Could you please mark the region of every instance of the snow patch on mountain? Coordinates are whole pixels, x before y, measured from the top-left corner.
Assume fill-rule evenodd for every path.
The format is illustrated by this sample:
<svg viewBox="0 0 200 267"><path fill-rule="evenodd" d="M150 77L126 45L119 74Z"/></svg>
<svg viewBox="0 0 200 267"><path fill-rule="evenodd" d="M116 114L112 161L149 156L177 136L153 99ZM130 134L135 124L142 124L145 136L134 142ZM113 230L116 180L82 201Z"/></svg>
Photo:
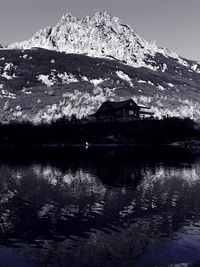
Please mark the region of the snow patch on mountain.
<svg viewBox="0 0 200 267"><path fill-rule="evenodd" d="M57 75L61 80L63 85L64 84L77 83L78 81L78 80L73 74L69 73L69 74L65 72L64 73L60 73Z"/></svg>
<svg viewBox="0 0 200 267"><path fill-rule="evenodd" d="M31 92L29 88L23 88L21 91L25 94L32 94L32 90Z"/></svg>
<svg viewBox="0 0 200 267"><path fill-rule="evenodd" d="M33 57L26 55L28 54L25 54L21 57L28 60L31 60L32 58Z"/></svg>
<svg viewBox="0 0 200 267"><path fill-rule="evenodd" d="M171 88L175 87L175 85L171 83L166 84Z"/></svg>
<svg viewBox="0 0 200 267"><path fill-rule="evenodd" d="M200 73L200 66L197 64L193 64L191 68L192 70L198 73Z"/></svg>
<svg viewBox="0 0 200 267"><path fill-rule="evenodd" d="M122 71L117 71L116 73L120 79L125 80L127 83L128 81L128 83L132 88L133 86L132 79L126 74Z"/></svg>
<svg viewBox="0 0 200 267"><path fill-rule="evenodd" d="M49 75L45 75L41 74L37 77L38 79L38 81L40 81L49 87L53 86L55 82L51 79Z"/></svg>
<svg viewBox="0 0 200 267"><path fill-rule="evenodd" d="M167 65L164 63L162 67L162 70L160 71L165 72L167 69Z"/></svg>
<svg viewBox="0 0 200 267"><path fill-rule="evenodd" d="M61 84L65 84L76 83L78 82L78 80L73 74L69 73L69 74L65 72L63 73L57 73L56 70L52 70L51 73L52 74L46 74L48 75L41 74L37 76L38 81L42 81L41 82L49 87L50 87L57 84L59 79L60 81L61 79Z"/></svg>
<svg viewBox="0 0 200 267"><path fill-rule="evenodd" d="M7 90L1 88L3 88L1 84L0 89L1 89L0 92L0 98L8 98L15 99L16 97L16 95L7 91Z"/></svg>
<svg viewBox="0 0 200 267"><path fill-rule="evenodd" d="M86 76L82 76L82 81L87 81L85 82L89 81L87 77Z"/></svg>
<svg viewBox="0 0 200 267"><path fill-rule="evenodd" d="M154 85L155 84L150 81L148 81L148 84L154 86Z"/></svg>
<svg viewBox="0 0 200 267"><path fill-rule="evenodd" d="M87 77L83 77L82 79L84 80L86 78L86 82L87 81L89 80L89 82L95 86L95 87L101 84L104 80L102 78L96 79L92 79L90 80L87 78Z"/></svg>
<svg viewBox="0 0 200 267"><path fill-rule="evenodd" d="M0 76L1 76L7 79L8 80L10 80L17 77L15 74L16 68L16 66L12 63L5 63L4 67L2 68L1 66L0 71Z"/></svg>
<svg viewBox="0 0 200 267"><path fill-rule="evenodd" d="M136 81L139 83L143 84L148 83L146 81L139 79L141 80Z"/></svg>
<svg viewBox="0 0 200 267"><path fill-rule="evenodd" d="M163 86L159 85L158 84L157 88L162 91L165 91L166 90Z"/></svg>

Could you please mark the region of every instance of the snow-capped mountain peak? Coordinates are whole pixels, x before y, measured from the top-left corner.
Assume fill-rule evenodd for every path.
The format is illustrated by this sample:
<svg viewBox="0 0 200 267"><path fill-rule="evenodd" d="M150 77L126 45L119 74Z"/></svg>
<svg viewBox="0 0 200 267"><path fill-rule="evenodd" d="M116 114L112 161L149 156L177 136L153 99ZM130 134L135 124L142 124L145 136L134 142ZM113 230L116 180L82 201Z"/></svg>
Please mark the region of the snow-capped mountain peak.
<svg viewBox="0 0 200 267"><path fill-rule="evenodd" d="M64 14L55 27L48 27L37 32L32 38L27 41L19 42L10 45L9 48L29 49L33 47L39 47L57 51L69 53L84 54L95 57L106 57L113 58L135 67L146 67L155 70L162 70L162 66L158 65L155 59L155 55L159 53L167 57L171 57L177 60L180 64L187 65L188 63L181 58L175 53L163 48L158 47L155 42L148 42L141 37L129 26L122 23L120 19L111 15L107 12L98 12L91 17L87 16L81 20L76 18L69 13Z"/></svg>
<svg viewBox="0 0 200 267"><path fill-rule="evenodd" d="M104 12L96 12L92 18L91 19L91 20L95 20L95 21L100 24L102 23L106 23L106 25L109 21L113 23L119 23L122 21L118 18L113 16L109 13L106 11ZM90 17L89 18L90 20Z"/></svg>
<svg viewBox="0 0 200 267"><path fill-rule="evenodd" d="M79 20L70 13L65 13L61 18L61 19L57 25L57 26L61 25L60 26L65 24L69 22L75 22Z"/></svg>

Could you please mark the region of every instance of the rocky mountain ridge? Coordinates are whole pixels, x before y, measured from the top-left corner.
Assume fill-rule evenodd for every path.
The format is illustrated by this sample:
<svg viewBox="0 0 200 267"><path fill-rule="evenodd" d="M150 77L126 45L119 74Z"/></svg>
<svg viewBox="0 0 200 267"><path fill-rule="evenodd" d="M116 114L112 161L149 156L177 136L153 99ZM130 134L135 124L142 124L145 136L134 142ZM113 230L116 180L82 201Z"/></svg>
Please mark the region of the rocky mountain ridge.
<svg viewBox="0 0 200 267"><path fill-rule="evenodd" d="M55 27L47 27L39 31L29 40L15 43L9 46L9 48L30 49L34 47L38 47L61 52L81 54L85 54L89 56L100 57L106 57L116 59L135 67L146 67L155 70L165 70L167 66L156 64L155 55L159 53L167 58L170 57L177 61L181 64L189 67L190 66L188 62L180 57L175 53L165 48L158 47L154 41L148 42L138 35L130 26L123 24L121 20L113 16L106 12L102 13L98 12L92 17L87 16L81 20L74 17L69 13L64 14L61 19Z"/></svg>

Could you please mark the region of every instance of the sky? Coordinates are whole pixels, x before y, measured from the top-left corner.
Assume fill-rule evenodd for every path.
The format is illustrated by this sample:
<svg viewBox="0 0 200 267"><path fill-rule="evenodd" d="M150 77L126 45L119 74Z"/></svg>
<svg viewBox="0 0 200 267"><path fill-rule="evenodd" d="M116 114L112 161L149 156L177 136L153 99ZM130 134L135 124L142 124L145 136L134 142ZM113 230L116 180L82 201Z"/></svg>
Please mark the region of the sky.
<svg viewBox="0 0 200 267"><path fill-rule="evenodd" d="M23 41L33 36L38 30L47 26L54 26L60 19L64 13L69 12L80 19L88 15L92 15L98 11L107 11L111 14L120 18L123 22L128 24L134 28L145 40L155 40L157 44L162 47L166 47L184 57L190 59L200 60L200 0L0 0L0 43L5 44L9 44L18 41Z"/></svg>

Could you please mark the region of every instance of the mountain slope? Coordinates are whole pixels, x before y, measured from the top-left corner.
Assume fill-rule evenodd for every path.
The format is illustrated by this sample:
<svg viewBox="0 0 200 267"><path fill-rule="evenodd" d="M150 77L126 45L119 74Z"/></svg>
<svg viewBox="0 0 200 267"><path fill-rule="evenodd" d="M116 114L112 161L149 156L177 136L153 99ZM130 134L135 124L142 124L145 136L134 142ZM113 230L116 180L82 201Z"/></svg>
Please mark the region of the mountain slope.
<svg viewBox="0 0 200 267"><path fill-rule="evenodd" d="M85 55L75 54L69 54L37 48L29 50L6 49L0 50L0 105L2 112L0 116L0 121L21 120L30 120L36 123L43 121L47 122L58 119L64 115L69 116L75 114L79 117L85 116L94 112L106 99L117 100L127 99L133 97L138 104L151 106L156 116L171 115L186 117L190 117L196 119L200 119L200 96L199 92L200 88L200 75L198 72L199 65L195 63L195 69L193 70L181 64L172 58L167 58L158 52L154 58L158 64L168 66L165 71L155 71L148 68L141 67L141 68L129 66L113 59L89 57ZM189 63L194 66L194 61Z"/></svg>

